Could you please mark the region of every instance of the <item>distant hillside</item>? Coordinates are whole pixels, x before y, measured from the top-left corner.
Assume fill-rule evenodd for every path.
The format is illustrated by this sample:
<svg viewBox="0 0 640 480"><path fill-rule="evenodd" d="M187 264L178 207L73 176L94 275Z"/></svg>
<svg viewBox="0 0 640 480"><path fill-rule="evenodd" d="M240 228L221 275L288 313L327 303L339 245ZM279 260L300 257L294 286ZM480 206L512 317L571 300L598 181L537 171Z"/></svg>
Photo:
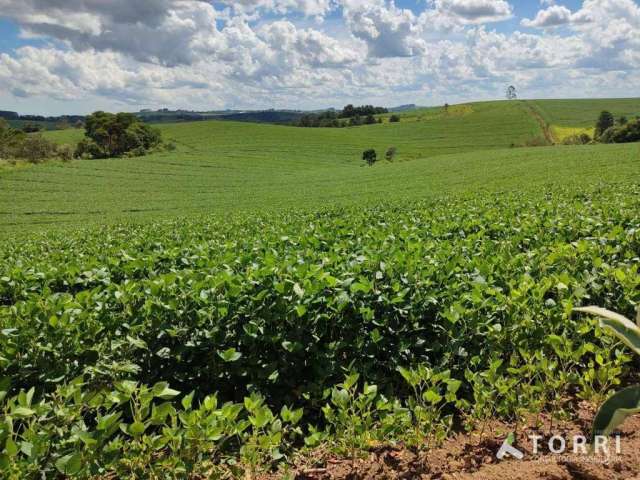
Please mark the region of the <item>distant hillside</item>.
<svg viewBox="0 0 640 480"><path fill-rule="evenodd" d="M401 105L396 107L388 108L389 112L402 112L414 110L424 107L420 107L415 104L407 104L405 105Z"/></svg>
<svg viewBox="0 0 640 480"><path fill-rule="evenodd" d="M248 111L227 110L223 111L210 111L202 112L179 110L173 111L165 109L155 111L145 110L135 113L138 117L149 123L169 123L190 122L212 120L229 120L245 122L262 123L287 124L294 122L303 116L303 112L291 110L278 110Z"/></svg>

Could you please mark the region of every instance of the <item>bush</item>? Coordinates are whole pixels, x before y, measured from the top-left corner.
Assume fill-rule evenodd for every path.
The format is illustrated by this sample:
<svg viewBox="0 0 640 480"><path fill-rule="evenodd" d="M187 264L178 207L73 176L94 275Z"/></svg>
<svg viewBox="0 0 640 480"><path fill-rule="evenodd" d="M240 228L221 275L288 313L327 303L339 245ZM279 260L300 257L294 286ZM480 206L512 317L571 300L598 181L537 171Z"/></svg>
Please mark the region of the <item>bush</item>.
<svg viewBox="0 0 640 480"><path fill-rule="evenodd" d="M85 119L85 139L78 145L76 156L82 157L103 158L125 156L142 156L161 143L161 132L141 122L135 115L127 113L114 114L102 112L96 112Z"/></svg>
<svg viewBox="0 0 640 480"><path fill-rule="evenodd" d="M57 149L57 154L60 159L64 162L68 162L74 159L74 149L71 145L65 144L66 145L59 146Z"/></svg>
<svg viewBox="0 0 640 480"><path fill-rule="evenodd" d="M362 157L365 162L370 166L372 166L377 160L377 154L375 150L373 149L369 149L364 151Z"/></svg>
<svg viewBox="0 0 640 480"><path fill-rule="evenodd" d="M46 139L41 134L33 134L25 137L17 148L15 152L16 157L25 159L31 163L39 163L44 160L55 157L57 154L57 148L56 144Z"/></svg>
<svg viewBox="0 0 640 480"><path fill-rule="evenodd" d="M391 147L386 151L385 155L385 159L388 161L393 161L397 152L397 148L395 147Z"/></svg>
<svg viewBox="0 0 640 480"><path fill-rule="evenodd" d="M400 118L399 116L394 114L394 115L391 116L389 120L390 123L395 123L400 122Z"/></svg>
<svg viewBox="0 0 640 480"><path fill-rule="evenodd" d="M640 120L636 120L621 126L615 127L611 127L602 134L599 139L603 143L628 143L640 141Z"/></svg>
<svg viewBox="0 0 640 480"><path fill-rule="evenodd" d="M41 125L33 123L27 123L22 127L22 131L26 133L35 133L39 132L43 129Z"/></svg>
<svg viewBox="0 0 640 480"><path fill-rule="evenodd" d="M562 142L565 145L585 145L591 143L592 139L588 134L584 133L578 134L571 135L565 138Z"/></svg>
<svg viewBox="0 0 640 480"><path fill-rule="evenodd" d="M543 136L536 136L538 137L533 137L529 139L524 142L523 147L540 147L549 146L551 145L549 141Z"/></svg>

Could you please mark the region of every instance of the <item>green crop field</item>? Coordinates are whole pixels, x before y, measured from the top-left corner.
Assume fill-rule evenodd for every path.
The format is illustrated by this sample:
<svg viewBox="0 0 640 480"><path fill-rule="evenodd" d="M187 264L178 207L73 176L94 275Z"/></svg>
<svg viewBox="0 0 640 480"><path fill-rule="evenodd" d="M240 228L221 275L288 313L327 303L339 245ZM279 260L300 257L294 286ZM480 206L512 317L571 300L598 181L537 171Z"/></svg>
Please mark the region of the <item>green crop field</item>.
<svg viewBox="0 0 640 480"><path fill-rule="evenodd" d="M541 134L539 124L522 103L494 102L455 107L447 114L435 109L407 113L400 123L337 129L315 129L214 121L162 126L164 136L177 144L177 150L135 159L86 160L67 163L51 163L35 167L0 171L0 225L4 233L36 227L58 225L82 225L129 219L163 218L169 216L268 208L309 207L331 204L354 204L399 197L426 198L448 192L521 186L572 179L587 181L600 179L602 169L611 170L610 175L621 179L636 175L634 160L637 148L633 146L597 146L580 149L560 149L536 150L507 148ZM365 148L375 148L381 158L392 145L398 149L394 163L381 162L373 168L364 167L360 157ZM62 143L77 141L82 133L78 130L65 130L48 134Z"/></svg>
<svg viewBox="0 0 640 480"><path fill-rule="evenodd" d="M454 429L479 427L496 417L517 424L527 414L570 417L578 400L599 401L632 380L637 367L627 348L605 333L595 320L574 314L575 307L594 303L632 318L640 301L640 145L634 144L515 148L545 132L528 101L480 103L407 112L398 123L381 124L341 129L317 129L218 121L162 125L163 138L174 141L178 149L136 158L58 162L0 169L0 447L0 469L11 479L67 476L84 478L256 478L317 449L353 459L369 448L400 441L415 449L436 446ZM590 126L601 109L632 115L637 100L543 101L534 104L548 124L574 128ZM394 145L397 158L365 167L361 151L374 147L381 158ZM79 140L80 130L47 133L62 144Z"/></svg>

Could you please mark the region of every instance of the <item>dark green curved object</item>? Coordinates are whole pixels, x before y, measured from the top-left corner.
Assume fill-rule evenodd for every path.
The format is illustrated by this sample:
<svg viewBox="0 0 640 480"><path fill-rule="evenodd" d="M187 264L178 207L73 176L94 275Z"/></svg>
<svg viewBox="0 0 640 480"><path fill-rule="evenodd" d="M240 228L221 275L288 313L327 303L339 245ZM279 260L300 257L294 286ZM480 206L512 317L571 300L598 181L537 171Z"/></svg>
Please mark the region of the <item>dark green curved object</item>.
<svg viewBox="0 0 640 480"><path fill-rule="evenodd" d="M596 436L608 436L629 416L640 412L640 386L636 385L624 389L611 396L600 408L593 422L591 440L593 442Z"/></svg>

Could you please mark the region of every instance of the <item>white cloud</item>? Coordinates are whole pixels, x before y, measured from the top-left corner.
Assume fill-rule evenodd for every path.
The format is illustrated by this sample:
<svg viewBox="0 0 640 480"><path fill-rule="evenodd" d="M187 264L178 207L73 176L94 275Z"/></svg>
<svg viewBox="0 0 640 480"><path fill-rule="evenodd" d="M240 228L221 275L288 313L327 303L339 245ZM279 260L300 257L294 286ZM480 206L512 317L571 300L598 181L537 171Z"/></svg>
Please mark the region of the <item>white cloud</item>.
<svg viewBox="0 0 640 480"><path fill-rule="evenodd" d="M531 28L544 28L555 27L571 23L572 19L572 12L564 6L553 5L548 8L539 11L534 20L524 19L521 22L523 26Z"/></svg>
<svg viewBox="0 0 640 480"><path fill-rule="evenodd" d="M448 16L460 22L470 24L496 22L505 20L511 18L513 14L512 8L508 1L504 0L431 0L434 6L437 14Z"/></svg>
<svg viewBox="0 0 640 480"><path fill-rule="evenodd" d="M236 10L244 12L251 12L261 9L274 12L281 14L285 14L288 12L299 12L308 17L322 17L335 7L335 2L332 0L222 0L220 3L231 6Z"/></svg>
<svg viewBox="0 0 640 480"><path fill-rule="evenodd" d="M377 58L402 57L410 57L424 53L427 47L422 35L424 27L411 10L397 8L393 2L388 3L383 0L365 2L360 0L343 0L344 17L351 32L355 37L365 42L370 57Z"/></svg>
<svg viewBox="0 0 640 480"><path fill-rule="evenodd" d="M515 83L524 96L564 96L597 91L597 81L608 81L606 94L639 95L640 47L640 7L633 0L586 0L576 12L546 0L535 18L521 21L524 26L539 28L534 31L495 31L485 24L513 17L511 5L505 0L428 0L421 11L398 7L394 0L249 0L214 2L195 0L65 0L0 0L0 11L21 26L24 35L37 35L46 40L37 47L24 47L0 56L0 97L5 101L9 94L17 106L37 97L39 110L56 101L68 104L81 98L89 104L206 109L229 107L247 108L339 106L350 102L427 104L437 102L501 97L506 84ZM565 25L561 33L549 27Z"/></svg>

